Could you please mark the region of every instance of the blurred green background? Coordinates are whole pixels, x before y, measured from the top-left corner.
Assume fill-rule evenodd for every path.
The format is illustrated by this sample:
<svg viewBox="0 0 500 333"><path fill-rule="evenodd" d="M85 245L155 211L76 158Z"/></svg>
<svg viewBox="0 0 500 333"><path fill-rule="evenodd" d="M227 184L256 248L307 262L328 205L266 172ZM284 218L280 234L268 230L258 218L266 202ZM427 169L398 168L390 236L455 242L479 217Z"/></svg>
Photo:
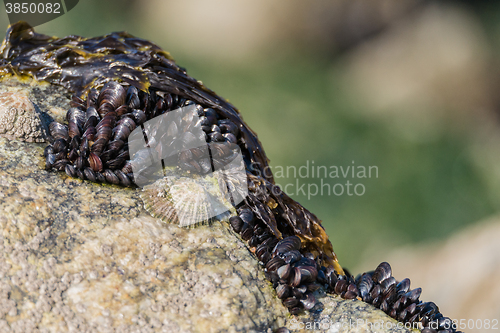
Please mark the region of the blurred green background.
<svg viewBox="0 0 500 333"><path fill-rule="evenodd" d="M322 220L342 266L366 270L374 267L363 266L363 258L374 258L375 263L385 260L386 254L401 245L438 243L467 226L499 213L500 179L498 168L498 99L500 36L500 3L483 1L442 2L412 1L318 1L313 3L298 1L186 1L82 0L70 13L36 28L38 32L59 36L73 34L91 37L121 30L155 42L170 53L189 73L239 108L245 120L258 135L273 166L301 166L312 160L317 165L346 167L351 165L378 166L378 178L348 180L364 184L366 191L362 196L292 196ZM305 184L320 184L320 178L300 179ZM282 187L296 179L275 179ZM346 179L325 179L330 184L345 183ZM0 20L5 29L8 23L3 11Z"/></svg>

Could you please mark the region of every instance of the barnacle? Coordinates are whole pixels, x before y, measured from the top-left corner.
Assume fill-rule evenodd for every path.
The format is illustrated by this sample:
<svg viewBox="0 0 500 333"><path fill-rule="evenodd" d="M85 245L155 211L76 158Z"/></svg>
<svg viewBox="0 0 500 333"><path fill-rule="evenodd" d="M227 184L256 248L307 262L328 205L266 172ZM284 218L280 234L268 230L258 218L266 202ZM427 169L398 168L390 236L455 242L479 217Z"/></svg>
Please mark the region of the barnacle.
<svg viewBox="0 0 500 333"><path fill-rule="evenodd" d="M0 94L0 136L12 139L16 139L31 142L45 142L47 135L46 125L41 117L41 113L35 108L34 104L30 101L28 97L21 93L15 92L5 92Z"/></svg>

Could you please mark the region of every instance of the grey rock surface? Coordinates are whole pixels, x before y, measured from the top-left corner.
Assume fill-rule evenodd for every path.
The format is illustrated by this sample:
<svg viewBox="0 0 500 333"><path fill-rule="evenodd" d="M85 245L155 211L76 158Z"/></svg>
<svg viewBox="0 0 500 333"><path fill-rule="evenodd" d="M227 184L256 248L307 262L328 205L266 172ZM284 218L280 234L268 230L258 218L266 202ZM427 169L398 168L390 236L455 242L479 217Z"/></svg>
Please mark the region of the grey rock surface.
<svg viewBox="0 0 500 333"><path fill-rule="evenodd" d="M348 301L317 291L319 302L310 312L291 317L276 296L259 263L241 240L230 229L226 221L188 229L165 223L150 216L144 209L137 190L87 182L68 177L64 174L44 171L43 144L0 138L0 332L271 332L281 326L287 326L293 331L338 332L408 332L382 312L358 300ZM59 87L12 80L0 82L0 93L7 91L23 92L50 118L63 122L70 94Z"/></svg>

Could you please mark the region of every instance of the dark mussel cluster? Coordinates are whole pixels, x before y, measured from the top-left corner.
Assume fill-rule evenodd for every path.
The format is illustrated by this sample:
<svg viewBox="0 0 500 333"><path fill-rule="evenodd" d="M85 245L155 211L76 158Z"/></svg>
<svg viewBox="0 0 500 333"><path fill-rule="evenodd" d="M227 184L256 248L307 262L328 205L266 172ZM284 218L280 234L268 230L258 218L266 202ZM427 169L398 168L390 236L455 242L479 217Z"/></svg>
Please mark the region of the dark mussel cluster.
<svg viewBox="0 0 500 333"><path fill-rule="evenodd" d="M157 123L158 126L166 126L164 137L158 138L156 146L150 147L147 153L157 152L159 156L166 142L180 141L187 148L196 138L192 129L199 125L203 131L205 140L209 145L213 157L212 161L204 149L198 147L183 150L169 160L170 165L175 165L186 171L205 174L230 162L235 157L239 133L238 126L229 120L221 118L214 109L204 107L177 95L156 91L147 94L133 86L127 87L111 80L104 85L100 92L95 89L91 89L85 101L73 95L71 106L66 115L67 124L53 122L48 126L54 142L45 148L46 170L64 171L71 177L77 177L83 180L127 186L137 184L135 177L148 177L148 169L139 174L133 174L129 151L128 139L133 130L148 120L180 107L192 105L196 111L195 117L173 121L168 124ZM140 151L136 154L138 159L143 155Z"/></svg>
<svg viewBox="0 0 500 333"><path fill-rule="evenodd" d="M383 311L396 320L406 323L415 323L415 327L420 327L424 333L439 332L457 332L450 318L442 316L437 305L432 302L423 302L419 300L422 288L410 289L410 280L406 278L398 282L392 275L391 266L385 262L381 263L374 271L362 274L355 278L347 272L343 275L337 273L332 266L326 266L319 264L312 254L304 250L300 238L294 235L288 236L278 240L264 222L256 217L250 208L244 205L238 209L238 216L231 217L229 221L233 230L240 235L264 267L266 276L272 283L284 306L288 308L291 314L297 314L305 310L311 310L318 302L312 293L321 287L325 288L327 292L339 295L345 299L358 299L373 305Z"/></svg>

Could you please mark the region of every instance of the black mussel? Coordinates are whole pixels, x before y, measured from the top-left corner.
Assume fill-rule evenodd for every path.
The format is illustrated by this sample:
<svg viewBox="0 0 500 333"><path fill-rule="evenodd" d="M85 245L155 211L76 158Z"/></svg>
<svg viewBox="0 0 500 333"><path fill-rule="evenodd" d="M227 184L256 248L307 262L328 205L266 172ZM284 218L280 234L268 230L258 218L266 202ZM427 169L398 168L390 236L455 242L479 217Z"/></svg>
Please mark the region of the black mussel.
<svg viewBox="0 0 500 333"><path fill-rule="evenodd" d="M388 278L384 280L380 283L381 286L383 291L385 291L389 289L392 286L396 284L396 282L395 278L391 276L391 277Z"/></svg>
<svg viewBox="0 0 500 333"><path fill-rule="evenodd" d="M83 135L83 137L87 138L90 141L94 141L96 134L97 133L95 127L91 126L89 126L85 131Z"/></svg>
<svg viewBox="0 0 500 333"><path fill-rule="evenodd" d="M58 171L64 171L66 166L66 165L70 163L70 161L66 159L59 159L61 160L57 160L52 166L52 168Z"/></svg>
<svg viewBox="0 0 500 333"><path fill-rule="evenodd" d="M74 136L71 140L69 144L69 149L79 149L81 141L81 138L78 136Z"/></svg>
<svg viewBox="0 0 500 333"><path fill-rule="evenodd" d="M339 294L339 296L342 292L346 292L347 290L348 284L346 280L338 280L335 286L335 293Z"/></svg>
<svg viewBox="0 0 500 333"><path fill-rule="evenodd" d="M74 166L70 164L67 164L65 167L65 173L70 177L75 178L76 176L76 171Z"/></svg>
<svg viewBox="0 0 500 333"><path fill-rule="evenodd" d="M274 257L267 262L266 267L267 271L272 272L276 271L277 269L285 264L283 260L284 259L282 259L278 257Z"/></svg>
<svg viewBox="0 0 500 333"><path fill-rule="evenodd" d="M51 154L49 153L46 158L46 170L50 170L55 162L56 162L56 156L55 154Z"/></svg>
<svg viewBox="0 0 500 333"><path fill-rule="evenodd" d="M285 264L277 269L277 273L281 280L282 279L287 279L290 275L293 269L292 268L290 264Z"/></svg>
<svg viewBox="0 0 500 333"><path fill-rule="evenodd" d="M220 132L213 132L209 134L209 138L211 142L220 142L224 141L224 138Z"/></svg>
<svg viewBox="0 0 500 333"><path fill-rule="evenodd" d="M127 93L122 85L114 81L108 81L102 88L97 100L97 104L100 106L105 103L110 103L113 107L115 109L124 104L127 96Z"/></svg>
<svg viewBox="0 0 500 333"><path fill-rule="evenodd" d="M278 298L283 299L287 298L290 294L290 288L288 285L284 284L279 284L276 288L276 290Z"/></svg>
<svg viewBox="0 0 500 333"><path fill-rule="evenodd" d="M229 221L233 229L236 233L240 233L244 224L243 220L238 216L234 216L230 218Z"/></svg>
<svg viewBox="0 0 500 333"><path fill-rule="evenodd" d="M113 184L117 185L120 184L120 180L116 174L111 170L109 169L105 169L107 170L104 170L103 174L105 177L107 182Z"/></svg>
<svg viewBox="0 0 500 333"><path fill-rule="evenodd" d="M66 151L67 147L67 141L64 139L60 138L56 140L55 141L52 146L53 150L54 153L58 153L61 152Z"/></svg>
<svg viewBox="0 0 500 333"><path fill-rule="evenodd" d="M115 140L107 144L107 150L109 150L115 152L116 154L117 155L120 150L121 150L125 143L124 141L120 140Z"/></svg>
<svg viewBox="0 0 500 333"><path fill-rule="evenodd" d="M302 304L305 310L311 310L316 304L316 298L310 293L306 293L306 297L300 301Z"/></svg>
<svg viewBox="0 0 500 333"><path fill-rule="evenodd" d="M144 123L147 119L147 117L145 113L141 110L135 110L130 113L126 115L128 116L129 114L135 122L137 126L138 126Z"/></svg>
<svg viewBox="0 0 500 333"><path fill-rule="evenodd" d="M230 133L237 137L239 131L237 126L233 123L232 122L228 122L220 125L220 129L222 133Z"/></svg>
<svg viewBox="0 0 500 333"><path fill-rule="evenodd" d="M122 105L115 110L117 116L121 116L125 114L129 113L133 110L128 106L126 105Z"/></svg>
<svg viewBox="0 0 500 333"><path fill-rule="evenodd" d="M127 91L126 98L126 105L133 109L139 109L141 106L141 102L139 97L138 90L135 86L130 86Z"/></svg>
<svg viewBox="0 0 500 333"><path fill-rule="evenodd" d="M396 290L398 294L400 293L404 294L404 293L408 292L408 291L410 287L410 280L407 278L405 278L396 285Z"/></svg>
<svg viewBox="0 0 500 333"><path fill-rule="evenodd" d="M97 104L97 100L99 96L99 92L94 88L92 88L89 92L87 96L87 109L91 107L95 107Z"/></svg>
<svg viewBox="0 0 500 333"><path fill-rule="evenodd" d="M243 221L251 226L253 226L255 221L255 217L253 213L250 209L244 209L240 211L239 216Z"/></svg>
<svg viewBox="0 0 500 333"><path fill-rule="evenodd" d="M75 169L76 176L80 179L83 180L85 180L85 177L83 171L79 169Z"/></svg>
<svg viewBox="0 0 500 333"><path fill-rule="evenodd" d="M301 253L297 250L291 250L293 251L286 252L286 253L282 255L282 257L286 263L289 263L293 264L303 258L302 257Z"/></svg>
<svg viewBox="0 0 500 333"><path fill-rule="evenodd" d="M103 138L99 138L101 139L97 139L92 145L90 149L90 151L94 153L99 156L103 151L107 142L107 140Z"/></svg>
<svg viewBox="0 0 500 333"><path fill-rule="evenodd" d="M257 236L255 234L248 242L248 246L252 248L253 247L255 247L259 245L259 240Z"/></svg>
<svg viewBox="0 0 500 333"><path fill-rule="evenodd" d="M86 121L88 122L90 118L91 118L93 117L99 121L101 119L99 114L97 111L96 107L92 106L91 106L87 108L86 113Z"/></svg>
<svg viewBox="0 0 500 333"><path fill-rule="evenodd" d="M115 111L115 107L110 103L107 102L103 103L102 103L97 110L98 113L101 118L105 117L108 114Z"/></svg>
<svg viewBox="0 0 500 333"><path fill-rule="evenodd" d="M373 281L377 283L380 283L391 276L392 275L392 271L390 265L386 262L381 262L375 270L372 277Z"/></svg>
<svg viewBox="0 0 500 333"><path fill-rule="evenodd" d="M94 117L96 116L90 116L92 117L88 118L84 125L83 130L85 131L90 127L96 127L99 122L98 118Z"/></svg>
<svg viewBox="0 0 500 333"><path fill-rule="evenodd" d="M290 333L290 331L285 327L281 327L279 328L274 332L277 333Z"/></svg>
<svg viewBox="0 0 500 333"><path fill-rule="evenodd" d="M278 242L278 243L272 251L273 255L278 255L283 257L285 253L295 250L299 250L301 245L301 241L299 237L295 236L290 236L285 238Z"/></svg>
<svg viewBox="0 0 500 333"><path fill-rule="evenodd" d="M89 152L90 144L88 139L86 138L88 137L83 137L83 138L80 145L79 149L80 153L81 156L86 157L88 156Z"/></svg>
<svg viewBox="0 0 500 333"><path fill-rule="evenodd" d="M115 170L114 172L118 178L120 182L121 185L128 187L132 185L132 183L131 181L126 174L125 174L120 170Z"/></svg>
<svg viewBox="0 0 500 333"><path fill-rule="evenodd" d="M283 300L283 305L288 308L291 308L297 306L300 302L297 298L293 297L289 297Z"/></svg>
<svg viewBox="0 0 500 333"><path fill-rule="evenodd" d="M90 167L93 171L97 172L101 172L103 169L103 164L100 158L95 153L91 152L88 158L88 160Z"/></svg>
<svg viewBox="0 0 500 333"><path fill-rule="evenodd" d="M410 302L417 302L421 294L422 290L421 288L417 288L410 291L405 294Z"/></svg>
<svg viewBox="0 0 500 333"><path fill-rule="evenodd" d="M68 110L66 114L66 119L68 123L68 124L75 123L79 130L81 130L82 129L85 123L86 119L86 112L78 108L73 107Z"/></svg>
<svg viewBox="0 0 500 333"><path fill-rule="evenodd" d="M87 165L86 161L87 162L85 157L81 156L80 156L76 159L75 163L75 167L80 170L83 170Z"/></svg>
<svg viewBox="0 0 500 333"><path fill-rule="evenodd" d="M44 152L44 157L47 157L49 153L50 154L53 154L54 152L53 146L49 144L49 145L45 147Z"/></svg>
<svg viewBox="0 0 500 333"><path fill-rule="evenodd" d="M423 316L430 316L434 314L439 312L439 309L437 305L433 302L427 302L420 305L422 309L420 312L422 315Z"/></svg>
<svg viewBox="0 0 500 333"><path fill-rule="evenodd" d="M68 140L69 138L69 130L67 126L54 121L50 123L49 128L50 133L54 140L61 139Z"/></svg>
<svg viewBox="0 0 500 333"><path fill-rule="evenodd" d="M265 245L262 244L258 245L256 250L255 253L256 255L259 259L260 260L263 255L267 252L269 252L268 247Z"/></svg>
<svg viewBox="0 0 500 333"><path fill-rule="evenodd" d="M303 308L301 307L296 307L289 309L290 314L295 315L297 315L303 311Z"/></svg>
<svg viewBox="0 0 500 333"><path fill-rule="evenodd" d="M101 183L106 183L106 179L104 175L100 172L95 172L96 178L97 181Z"/></svg>
<svg viewBox="0 0 500 333"><path fill-rule="evenodd" d="M85 176L89 181L96 182L96 176L94 172L91 168L87 167L88 168L85 168L83 172Z"/></svg>
<svg viewBox="0 0 500 333"><path fill-rule="evenodd" d="M223 136L223 137L225 141L229 143L232 143L236 144L237 143L237 139L235 135L231 133L226 133L221 135Z"/></svg>
<svg viewBox="0 0 500 333"><path fill-rule="evenodd" d="M72 148L68 154L68 159L72 162L74 162L79 156L78 150L77 148L73 148L73 150Z"/></svg>
<svg viewBox="0 0 500 333"><path fill-rule="evenodd" d="M114 128L112 132L113 132L114 136L114 140L118 140L123 141L127 140L131 132L130 128L126 125L122 123ZM133 121L129 118L125 118L123 119L129 119L132 123Z"/></svg>
<svg viewBox="0 0 500 333"><path fill-rule="evenodd" d="M78 125L74 122L73 123L72 121L68 123L69 133L69 137L72 138L75 136L80 136L81 134L81 130Z"/></svg>
<svg viewBox="0 0 500 333"><path fill-rule="evenodd" d="M96 136L97 140L102 139L106 139L104 140L109 141L111 137L112 131L111 127L109 126L101 126L97 131Z"/></svg>
<svg viewBox="0 0 500 333"><path fill-rule="evenodd" d="M246 241L247 241L253 237L253 229L246 224L244 224L241 234L242 239Z"/></svg>

